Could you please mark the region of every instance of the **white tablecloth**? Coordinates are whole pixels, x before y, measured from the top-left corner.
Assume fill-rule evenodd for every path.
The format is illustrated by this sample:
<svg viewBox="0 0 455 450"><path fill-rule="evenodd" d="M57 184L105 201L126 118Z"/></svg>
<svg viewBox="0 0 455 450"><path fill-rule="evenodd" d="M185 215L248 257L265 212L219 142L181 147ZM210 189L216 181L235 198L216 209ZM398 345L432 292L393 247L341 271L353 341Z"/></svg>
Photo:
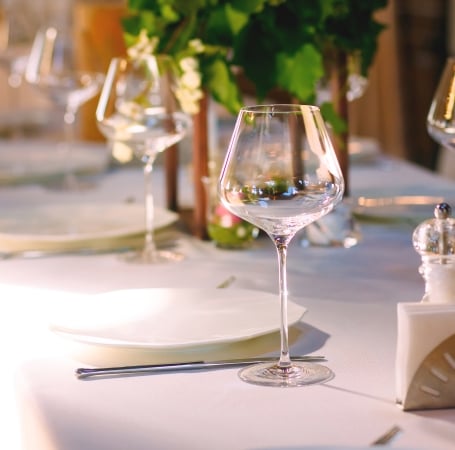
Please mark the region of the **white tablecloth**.
<svg viewBox="0 0 455 450"><path fill-rule="evenodd" d="M49 300L59 296L63 302L76 293L95 293L124 288L181 287L214 287L232 274L237 278L229 289L241 288L277 292L277 266L274 248L267 238L261 239L249 250L227 251L184 235L179 235L179 246L186 259L174 265L144 266L125 263L115 254L50 256L38 259L14 258L0 261L0 317L2 369L0 377L3 446L9 448L42 449L76 450L205 449L268 449L363 448L395 423L404 431L392 444L395 448L448 450L455 447L455 410L436 410L404 413L395 403L396 303L419 301L425 284L418 272L420 261L411 244L412 226L400 224L363 223L363 241L352 249L301 247L297 239L290 247L288 259L288 281L291 298L309 309L301 322L291 329L292 354L317 353L327 355L327 364L335 373L335 378L324 385L285 389L260 387L244 383L237 376L237 369L167 374L86 381L75 379L74 368L94 362L114 362L118 354L102 354L74 348L48 331ZM352 167L351 195L440 195L455 199L455 184L405 163L386 160L378 164ZM35 186L0 189L0 211L17 202L36 200L54 201L62 195L69 202L88 198L92 201L123 200L132 196L142 201L142 176L138 169L114 171L101 178L95 190L72 194L51 192ZM246 343L236 344L201 356L212 357L276 354L279 349L279 337L275 334ZM159 173L154 183L163 186ZM186 359L202 355L186 354Z"/></svg>

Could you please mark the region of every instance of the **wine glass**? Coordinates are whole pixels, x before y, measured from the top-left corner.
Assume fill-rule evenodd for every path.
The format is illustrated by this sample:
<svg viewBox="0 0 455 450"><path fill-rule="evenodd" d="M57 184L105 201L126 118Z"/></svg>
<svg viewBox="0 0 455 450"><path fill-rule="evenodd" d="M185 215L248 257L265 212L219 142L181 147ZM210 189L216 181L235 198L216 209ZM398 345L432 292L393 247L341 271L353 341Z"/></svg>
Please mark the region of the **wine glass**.
<svg viewBox="0 0 455 450"><path fill-rule="evenodd" d="M64 144L63 149L66 154L66 173L61 188L74 189L82 188L82 184L77 180L71 169L71 155L75 137L76 116L81 106L99 93L105 77L102 72L80 69L76 56L71 29L62 29L51 26L38 31L34 40L28 59L25 75L26 80L31 84L36 86L47 95L50 100L64 109L63 119L64 123Z"/></svg>
<svg viewBox="0 0 455 450"><path fill-rule="evenodd" d="M20 87L22 80L22 75L24 71L27 58L36 28L24 6L16 2L4 0L0 2L0 67L2 67L8 72L8 83L10 87L15 88Z"/></svg>
<svg viewBox="0 0 455 450"><path fill-rule="evenodd" d="M145 246L137 253L127 256L128 260L140 263L152 263L181 260L184 256L174 251L157 249L153 236L154 202L152 187L152 174L154 162L158 154L182 140L192 124L189 116L180 110L180 105L175 96L176 81L172 59L165 55L155 55L147 54L137 58L115 58L111 61L96 112L96 118L99 129L113 144L125 146L133 151L144 162L145 200Z"/></svg>
<svg viewBox="0 0 455 450"><path fill-rule="evenodd" d="M19 3L18 0L0 0L0 67L5 73L7 77L7 84L4 88L4 96L3 100L5 114L2 114L2 131L7 132L6 136L13 137L22 137L22 133L26 132L28 128L33 123L27 123L31 113L22 105L20 88L22 84L26 63L36 28L36 15L32 15L24 6L23 2Z"/></svg>
<svg viewBox="0 0 455 450"><path fill-rule="evenodd" d="M436 142L449 149L455 149L455 57L448 57L430 106L427 118L427 130L429 134Z"/></svg>
<svg viewBox="0 0 455 450"><path fill-rule="evenodd" d="M276 104L245 107L240 110L222 169L219 182L219 194L222 202L231 212L264 230L274 242L277 251L279 268L279 291L281 322L281 351L279 360L275 363L249 366L240 372L240 378L249 383L272 386L298 386L326 381L333 377L330 369L324 366L291 360L288 341L287 303L288 293L286 271L287 247L297 231L331 211L342 198L344 187L343 177L326 126L317 106Z"/></svg>

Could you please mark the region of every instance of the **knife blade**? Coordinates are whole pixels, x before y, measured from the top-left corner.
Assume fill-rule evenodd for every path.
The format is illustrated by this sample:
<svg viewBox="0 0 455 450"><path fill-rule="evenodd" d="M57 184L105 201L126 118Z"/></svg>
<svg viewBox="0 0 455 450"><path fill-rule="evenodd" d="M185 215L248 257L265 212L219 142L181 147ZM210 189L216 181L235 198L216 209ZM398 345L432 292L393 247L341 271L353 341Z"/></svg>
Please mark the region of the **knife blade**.
<svg viewBox="0 0 455 450"><path fill-rule="evenodd" d="M236 367L258 363L274 362L278 362L278 356L273 357L264 357L237 359L214 361L196 361L180 363L158 364L136 365L112 367L90 368L77 368L75 372L76 378L83 379L93 377L124 375L136 375L148 373L157 373L183 371L194 370ZM323 355L306 355L304 356L295 356L290 359L294 361L305 361L309 362L316 361L322 361L326 359Z"/></svg>

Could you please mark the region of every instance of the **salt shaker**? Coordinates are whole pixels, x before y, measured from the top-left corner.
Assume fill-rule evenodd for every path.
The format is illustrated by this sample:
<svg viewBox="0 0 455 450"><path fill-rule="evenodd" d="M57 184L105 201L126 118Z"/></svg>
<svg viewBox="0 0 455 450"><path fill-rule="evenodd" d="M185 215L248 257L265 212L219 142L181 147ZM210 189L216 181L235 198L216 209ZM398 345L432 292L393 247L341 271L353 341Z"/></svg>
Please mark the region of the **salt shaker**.
<svg viewBox="0 0 455 450"><path fill-rule="evenodd" d="M413 234L413 245L416 251L420 254L422 261L419 271L425 281L425 293L422 299L423 302L440 303L451 303L455 304L455 219L451 217L452 208L446 203L441 203L435 206L434 212L435 218L427 220L420 224L415 230Z"/></svg>

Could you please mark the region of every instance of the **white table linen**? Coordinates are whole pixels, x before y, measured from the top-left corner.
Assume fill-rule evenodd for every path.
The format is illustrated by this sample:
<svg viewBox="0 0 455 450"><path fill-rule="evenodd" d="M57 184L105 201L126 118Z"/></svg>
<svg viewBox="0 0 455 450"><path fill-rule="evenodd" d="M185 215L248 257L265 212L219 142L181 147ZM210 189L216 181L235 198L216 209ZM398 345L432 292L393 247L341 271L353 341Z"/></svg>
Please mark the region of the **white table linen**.
<svg viewBox="0 0 455 450"><path fill-rule="evenodd" d="M395 448L447 450L455 447L455 409L404 413L395 403L396 306L398 302L414 302L422 299L424 284L417 270L421 260L412 247L411 238L413 228L406 224L362 224L363 241L352 249L301 247L296 239L288 252L288 281L291 298L308 309L301 322L291 329L292 354L321 353L328 357L327 365L335 372L335 378L324 385L284 389L248 385L238 379L236 369L84 381L75 378L75 367L92 363L127 362L128 355L100 353L74 347L48 332L47 323L54 300L77 294L89 294L127 288L180 287L214 287L232 274L237 279L229 289L242 288L276 293L278 288L275 249L268 238L261 239L248 250L228 251L179 233L179 247L187 259L175 264L144 266L125 263L115 254L89 255L64 255L33 259L14 258L0 261L1 335L2 372L0 378L4 432L2 437L28 449L100 450L133 449L267 449L362 448L394 424L400 425L404 432L392 443ZM377 164L352 167L351 195L440 195L455 199L455 184L403 162L385 160ZM127 169L108 174L100 180L96 190L79 193L56 193L34 186L0 189L0 208L22 201L60 201L62 195L69 202L88 198L92 201L142 199L142 176L139 170ZM279 352L279 338L277 334L200 354L177 355L190 360L193 356L216 357L273 354ZM156 176L155 185L162 186L162 178ZM182 192L191 199L191 193L183 187Z"/></svg>

